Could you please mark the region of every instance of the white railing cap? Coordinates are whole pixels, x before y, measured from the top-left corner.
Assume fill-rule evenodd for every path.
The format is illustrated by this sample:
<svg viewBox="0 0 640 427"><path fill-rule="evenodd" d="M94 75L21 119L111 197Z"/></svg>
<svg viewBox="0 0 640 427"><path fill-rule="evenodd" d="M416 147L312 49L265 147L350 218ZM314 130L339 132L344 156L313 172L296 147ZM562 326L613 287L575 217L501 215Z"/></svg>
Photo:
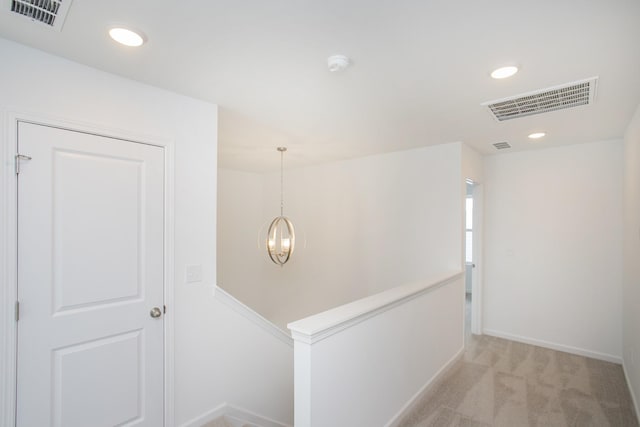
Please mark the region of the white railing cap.
<svg viewBox="0 0 640 427"><path fill-rule="evenodd" d="M345 329L349 328L366 319L381 313L452 281L462 276L463 271L450 271L430 279L414 282L399 286L347 304L287 324L288 329L292 331L293 340L312 344Z"/></svg>

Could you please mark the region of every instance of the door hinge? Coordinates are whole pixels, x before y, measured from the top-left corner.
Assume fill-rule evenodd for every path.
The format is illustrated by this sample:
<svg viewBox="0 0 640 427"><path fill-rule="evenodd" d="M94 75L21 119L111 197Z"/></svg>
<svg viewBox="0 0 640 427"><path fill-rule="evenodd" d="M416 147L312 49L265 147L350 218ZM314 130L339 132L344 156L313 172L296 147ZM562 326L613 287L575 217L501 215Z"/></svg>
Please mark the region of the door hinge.
<svg viewBox="0 0 640 427"><path fill-rule="evenodd" d="M21 160L30 160L33 158L32 157L20 154L16 154L15 157L15 172L17 176L20 172L20 164Z"/></svg>
<svg viewBox="0 0 640 427"><path fill-rule="evenodd" d="M163 313L166 314L167 307L165 306L167 305L163 305Z"/></svg>
<svg viewBox="0 0 640 427"><path fill-rule="evenodd" d="M16 322L19 321L20 313L20 305L19 301L16 301L15 304L15 318Z"/></svg>

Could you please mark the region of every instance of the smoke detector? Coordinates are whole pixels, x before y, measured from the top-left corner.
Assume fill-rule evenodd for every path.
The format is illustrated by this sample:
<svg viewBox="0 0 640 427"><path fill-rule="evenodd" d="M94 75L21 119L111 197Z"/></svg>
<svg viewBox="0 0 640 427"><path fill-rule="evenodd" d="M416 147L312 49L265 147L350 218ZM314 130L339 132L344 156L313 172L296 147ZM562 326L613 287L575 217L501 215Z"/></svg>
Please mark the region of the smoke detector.
<svg viewBox="0 0 640 427"><path fill-rule="evenodd" d="M350 65L350 61L348 57L344 55L333 55L328 58L327 62L328 64L328 68L330 72L339 72L345 69Z"/></svg>
<svg viewBox="0 0 640 427"><path fill-rule="evenodd" d="M6 4L10 13L27 18L33 22L45 25L58 31L61 31L70 7L72 0L7 0Z"/></svg>
<svg viewBox="0 0 640 427"><path fill-rule="evenodd" d="M486 106L497 121L502 121L544 113L558 110L571 108L583 105L590 105L595 101L596 89L598 76L587 79L552 87L511 97L493 101L486 102L480 105Z"/></svg>

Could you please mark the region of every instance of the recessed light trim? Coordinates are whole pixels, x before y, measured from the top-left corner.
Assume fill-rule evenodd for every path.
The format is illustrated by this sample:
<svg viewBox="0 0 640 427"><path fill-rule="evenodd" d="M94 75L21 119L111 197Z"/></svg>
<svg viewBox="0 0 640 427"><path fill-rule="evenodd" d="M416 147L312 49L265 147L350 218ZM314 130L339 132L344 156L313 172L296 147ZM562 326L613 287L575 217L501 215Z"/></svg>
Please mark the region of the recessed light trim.
<svg viewBox="0 0 640 427"><path fill-rule="evenodd" d="M547 134L544 132L535 132L528 135L529 140L530 139L535 140L543 138Z"/></svg>
<svg viewBox="0 0 640 427"><path fill-rule="evenodd" d="M333 55L327 58L327 63L329 71L333 73L342 71L346 69L351 63L350 59L344 55Z"/></svg>
<svg viewBox="0 0 640 427"><path fill-rule="evenodd" d="M109 29L109 36L115 41L123 45L131 47L138 47L146 42L146 38L141 32L132 30L121 26L117 26Z"/></svg>
<svg viewBox="0 0 640 427"><path fill-rule="evenodd" d="M502 79L510 77L514 75L518 72L518 67L516 66L504 66L506 67L502 67L498 68L491 72L491 77L494 79Z"/></svg>

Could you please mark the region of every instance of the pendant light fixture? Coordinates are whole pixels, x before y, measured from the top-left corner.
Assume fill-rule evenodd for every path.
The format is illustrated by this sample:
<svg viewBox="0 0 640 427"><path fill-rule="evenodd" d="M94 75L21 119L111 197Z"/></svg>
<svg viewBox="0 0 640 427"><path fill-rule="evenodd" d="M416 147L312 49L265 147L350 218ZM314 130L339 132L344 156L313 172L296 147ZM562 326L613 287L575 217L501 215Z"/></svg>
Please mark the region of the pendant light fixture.
<svg viewBox="0 0 640 427"><path fill-rule="evenodd" d="M280 204L280 216L276 217L271 223L268 230L266 245L270 259L276 264L282 266L288 261L293 253L295 245L295 233L293 225L289 218L285 217L283 213L284 202L283 199L283 157L288 148L279 146L277 149L280 153L281 157L281 166L280 170L281 174L280 187L281 185Z"/></svg>

